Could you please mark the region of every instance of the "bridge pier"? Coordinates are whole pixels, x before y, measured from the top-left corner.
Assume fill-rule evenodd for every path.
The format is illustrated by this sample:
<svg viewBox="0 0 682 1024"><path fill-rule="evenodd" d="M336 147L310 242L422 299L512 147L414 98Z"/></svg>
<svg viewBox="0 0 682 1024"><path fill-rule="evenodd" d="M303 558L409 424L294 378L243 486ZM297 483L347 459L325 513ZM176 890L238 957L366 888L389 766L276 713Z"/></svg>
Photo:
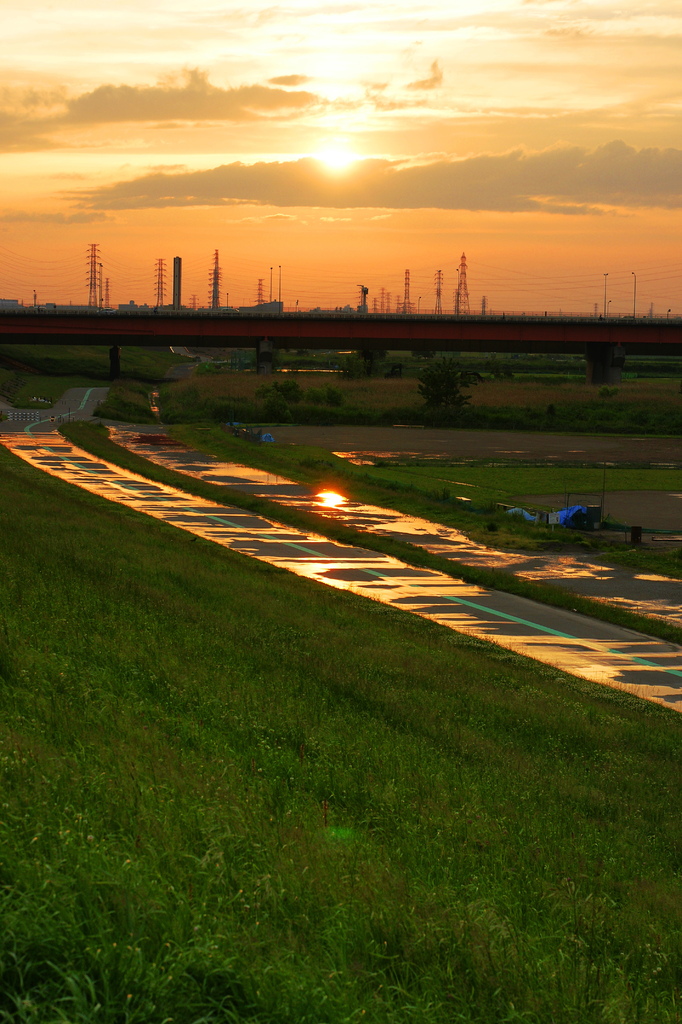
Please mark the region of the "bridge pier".
<svg viewBox="0 0 682 1024"><path fill-rule="evenodd" d="M272 374L273 358L273 343L271 339L266 337L257 338L256 350L257 374L262 375Z"/></svg>
<svg viewBox="0 0 682 1024"><path fill-rule="evenodd" d="M110 369L109 376L110 380L115 380L119 378L121 374L121 368L120 364L121 350L120 346L114 344L109 351Z"/></svg>
<svg viewBox="0 0 682 1024"><path fill-rule="evenodd" d="M597 385L612 385L621 383L623 365L625 360L625 348L621 345L603 342L588 342L586 346L586 358L587 362L586 375L586 383Z"/></svg>

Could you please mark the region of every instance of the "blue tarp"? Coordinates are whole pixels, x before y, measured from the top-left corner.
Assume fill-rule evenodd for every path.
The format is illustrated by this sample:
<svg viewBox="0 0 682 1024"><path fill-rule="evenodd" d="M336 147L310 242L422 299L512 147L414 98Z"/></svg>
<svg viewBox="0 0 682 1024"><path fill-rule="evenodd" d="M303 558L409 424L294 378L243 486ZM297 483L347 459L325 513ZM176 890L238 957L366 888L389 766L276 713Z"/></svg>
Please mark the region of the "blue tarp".
<svg viewBox="0 0 682 1024"><path fill-rule="evenodd" d="M536 522L536 517L532 515L525 510L519 507L514 508L508 509L506 514L513 515L518 515L523 517L527 521Z"/></svg>
<svg viewBox="0 0 682 1024"><path fill-rule="evenodd" d="M585 506L579 505L575 505L558 511L560 525L570 528L579 528L584 526L587 510Z"/></svg>

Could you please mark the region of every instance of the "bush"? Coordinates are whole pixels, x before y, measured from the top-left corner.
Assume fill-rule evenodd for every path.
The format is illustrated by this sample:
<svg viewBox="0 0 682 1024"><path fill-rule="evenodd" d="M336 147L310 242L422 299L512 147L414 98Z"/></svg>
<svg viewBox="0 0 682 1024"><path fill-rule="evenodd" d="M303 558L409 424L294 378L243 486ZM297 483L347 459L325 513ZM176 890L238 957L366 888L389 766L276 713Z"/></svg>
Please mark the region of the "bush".
<svg viewBox="0 0 682 1024"><path fill-rule="evenodd" d="M280 395L286 403L296 404L302 400L304 393L299 383L293 379L287 379L283 380L276 380L270 383L262 385L256 392L256 396L267 400L271 395Z"/></svg>
<svg viewBox="0 0 682 1024"><path fill-rule="evenodd" d="M445 410L451 415L460 413L464 406L470 402L471 396L464 391L470 388L476 381L469 372L463 369L454 359L441 359L425 368L420 375L419 393L423 398L428 409L434 409Z"/></svg>

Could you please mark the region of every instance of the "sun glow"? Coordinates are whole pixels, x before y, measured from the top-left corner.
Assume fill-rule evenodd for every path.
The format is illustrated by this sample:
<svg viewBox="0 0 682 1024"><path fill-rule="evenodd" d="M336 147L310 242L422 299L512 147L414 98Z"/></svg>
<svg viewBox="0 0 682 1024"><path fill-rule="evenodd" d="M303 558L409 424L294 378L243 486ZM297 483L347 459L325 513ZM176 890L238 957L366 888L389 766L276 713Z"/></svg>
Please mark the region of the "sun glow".
<svg viewBox="0 0 682 1024"><path fill-rule="evenodd" d="M340 147L329 147L315 153L315 158L332 170L343 170L358 159L357 155L351 151Z"/></svg>
<svg viewBox="0 0 682 1024"><path fill-rule="evenodd" d="M315 496L320 499L320 502L324 507L335 508L340 506L346 502L346 498L332 491L322 491Z"/></svg>

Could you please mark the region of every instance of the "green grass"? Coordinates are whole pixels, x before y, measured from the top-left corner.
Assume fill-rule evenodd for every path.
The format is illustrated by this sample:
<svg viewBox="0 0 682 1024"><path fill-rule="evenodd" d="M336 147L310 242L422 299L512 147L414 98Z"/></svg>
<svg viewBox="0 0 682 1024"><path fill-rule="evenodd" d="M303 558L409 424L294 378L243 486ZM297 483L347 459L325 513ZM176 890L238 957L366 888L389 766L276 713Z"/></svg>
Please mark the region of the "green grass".
<svg viewBox="0 0 682 1024"><path fill-rule="evenodd" d="M430 553L422 548L393 538L351 529L318 514L302 511L228 487L214 485L193 477L169 470L114 444L107 436L105 429L82 421L60 427L61 432L75 444L98 457L148 478L228 506L234 505L305 531L312 531L342 543L360 546L384 553L416 566L433 569L457 579L536 600L553 606L572 610L676 643L682 643L682 629L664 620L636 614L618 606L580 596L551 585L523 579L511 573L468 565Z"/></svg>
<svg viewBox="0 0 682 1024"><path fill-rule="evenodd" d="M606 493L623 490L644 491L664 491L677 490L680 485L680 469L648 469L621 467L573 467L506 465L468 466L450 466L432 463L425 466L378 466L369 472L379 481L394 481L413 486L425 494L441 493L447 488L453 497L461 496L468 497L474 504L483 505L492 501L508 502L527 494L590 494L600 497L604 484Z"/></svg>
<svg viewBox="0 0 682 1024"><path fill-rule="evenodd" d="M7 1022L62 1022L323 1024L440 1022L592 1024L623 1021L669 1024L678 1021L682 925L679 773L682 722L676 713L573 679L409 615L283 573L91 496L24 465L0 448L0 556L2 560L0 673L5 699L0 706L1 844L0 1011Z"/></svg>
<svg viewBox="0 0 682 1024"><path fill-rule="evenodd" d="M98 404L93 414L105 419L139 423L152 423L157 421L150 407L151 386L142 382L124 379L116 381L111 387L104 401Z"/></svg>
<svg viewBox="0 0 682 1024"><path fill-rule="evenodd" d="M109 380L109 346L61 345L0 345L0 355L34 368L44 375L53 376L81 375L89 379ZM159 380L171 366L192 361L187 357L175 354L166 349L160 348L152 350L135 346L123 346L121 350L122 375L142 380Z"/></svg>

